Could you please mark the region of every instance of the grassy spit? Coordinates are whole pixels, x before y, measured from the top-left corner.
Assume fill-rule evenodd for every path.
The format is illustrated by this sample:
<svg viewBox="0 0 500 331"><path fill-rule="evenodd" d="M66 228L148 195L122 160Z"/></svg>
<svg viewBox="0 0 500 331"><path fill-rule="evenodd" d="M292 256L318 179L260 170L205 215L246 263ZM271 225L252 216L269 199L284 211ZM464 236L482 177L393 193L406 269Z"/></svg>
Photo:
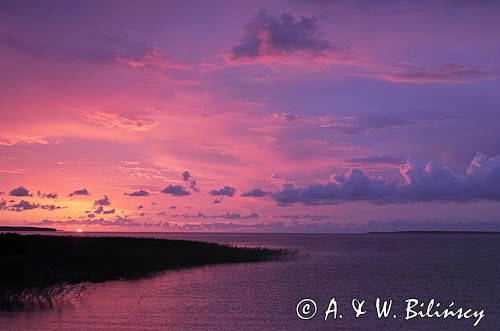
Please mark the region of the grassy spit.
<svg viewBox="0 0 500 331"><path fill-rule="evenodd" d="M281 259L285 259L293 253L286 250L259 248L243 248L220 244L180 240L172 240L144 238L52 236L34 235L0 234L0 308L12 309L32 301L42 299L50 304L57 294L79 293L79 290L67 285L88 282L96 282L121 279L131 279L146 276L159 271L197 266L224 263L257 262Z"/></svg>

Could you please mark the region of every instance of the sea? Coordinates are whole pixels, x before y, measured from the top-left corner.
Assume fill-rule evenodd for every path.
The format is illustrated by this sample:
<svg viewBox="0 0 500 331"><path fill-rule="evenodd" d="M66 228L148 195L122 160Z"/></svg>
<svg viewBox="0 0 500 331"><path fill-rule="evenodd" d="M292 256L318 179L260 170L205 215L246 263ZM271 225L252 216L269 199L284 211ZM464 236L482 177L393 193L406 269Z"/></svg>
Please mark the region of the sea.
<svg viewBox="0 0 500 331"><path fill-rule="evenodd" d="M289 249L298 252L293 258L283 261L215 265L163 272L137 280L112 281L83 285L79 295L56 303L50 307L38 307L17 311L0 311L0 330L262 330L500 330L500 234L443 233L409 234L295 234L243 233L84 233L80 236L120 236L194 240L223 243L240 246L258 246ZM436 318L436 312L446 310L454 313ZM383 306L392 308L384 316ZM57 232L55 235L77 235ZM477 322L481 311L483 317Z"/></svg>

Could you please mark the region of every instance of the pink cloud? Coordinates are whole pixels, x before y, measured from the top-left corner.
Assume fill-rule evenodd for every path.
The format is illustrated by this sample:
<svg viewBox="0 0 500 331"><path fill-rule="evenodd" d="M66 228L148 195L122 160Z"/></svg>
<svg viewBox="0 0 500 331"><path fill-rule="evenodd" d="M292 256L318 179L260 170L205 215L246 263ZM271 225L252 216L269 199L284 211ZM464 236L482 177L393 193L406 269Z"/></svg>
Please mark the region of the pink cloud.
<svg viewBox="0 0 500 331"><path fill-rule="evenodd" d="M157 122L149 110L130 109L108 111L101 111L83 110L78 113L80 118L88 122L102 125L108 127L115 127L124 129L130 131L148 131L157 124Z"/></svg>
<svg viewBox="0 0 500 331"><path fill-rule="evenodd" d="M170 59L158 48L153 48L153 49L144 54L143 56L134 58L124 56L120 54L117 54L116 61L131 67L148 71L155 70L184 70L190 67L186 66L188 65L181 64Z"/></svg>

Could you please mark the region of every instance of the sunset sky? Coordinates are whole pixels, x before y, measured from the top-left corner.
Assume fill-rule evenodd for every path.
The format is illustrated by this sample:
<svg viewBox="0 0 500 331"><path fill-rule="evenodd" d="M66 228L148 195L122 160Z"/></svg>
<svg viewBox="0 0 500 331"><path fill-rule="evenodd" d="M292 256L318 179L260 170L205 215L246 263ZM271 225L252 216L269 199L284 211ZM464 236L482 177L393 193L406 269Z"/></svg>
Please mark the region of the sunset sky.
<svg viewBox="0 0 500 331"><path fill-rule="evenodd" d="M500 230L500 3L495 1L287 1L1 1L0 13L0 225L48 226L63 230L110 231L284 231L347 232L414 229Z"/></svg>

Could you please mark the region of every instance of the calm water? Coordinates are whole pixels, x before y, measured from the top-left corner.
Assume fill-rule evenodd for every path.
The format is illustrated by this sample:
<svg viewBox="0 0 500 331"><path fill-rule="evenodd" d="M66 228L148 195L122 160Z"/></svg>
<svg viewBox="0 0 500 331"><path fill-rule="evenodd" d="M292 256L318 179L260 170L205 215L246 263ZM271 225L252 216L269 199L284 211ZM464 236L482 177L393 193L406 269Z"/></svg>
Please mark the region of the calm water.
<svg viewBox="0 0 500 331"><path fill-rule="evenodd" d="M50 310L14 312L0 312L0 330L159 330L282 330L329 329L364 330L380 329L439 330L500 330L500 235L448 234L419 235L355 234L157 234L126 234L133 236L198 240L260 246L293 248L301 253L298 261L256 263L212 266L163 273L151 278L134 281L114 281L88 285L79 300L58 305ZM473 328L475 319L421 319L404 320L405 301L408 297L425 301L434 298L446 307L453 301L456 307L484 309L486 314L477 327ZM303 298L314 298L319 311L311 320L300 320L296 314L296 305ZM390 318L377 319L374 302L377 297L394 300ZM331 298L336 298L342 319L323 321L324 313ZM353 298L364 299L367 313L356 320L350 303Z"/></svg>

